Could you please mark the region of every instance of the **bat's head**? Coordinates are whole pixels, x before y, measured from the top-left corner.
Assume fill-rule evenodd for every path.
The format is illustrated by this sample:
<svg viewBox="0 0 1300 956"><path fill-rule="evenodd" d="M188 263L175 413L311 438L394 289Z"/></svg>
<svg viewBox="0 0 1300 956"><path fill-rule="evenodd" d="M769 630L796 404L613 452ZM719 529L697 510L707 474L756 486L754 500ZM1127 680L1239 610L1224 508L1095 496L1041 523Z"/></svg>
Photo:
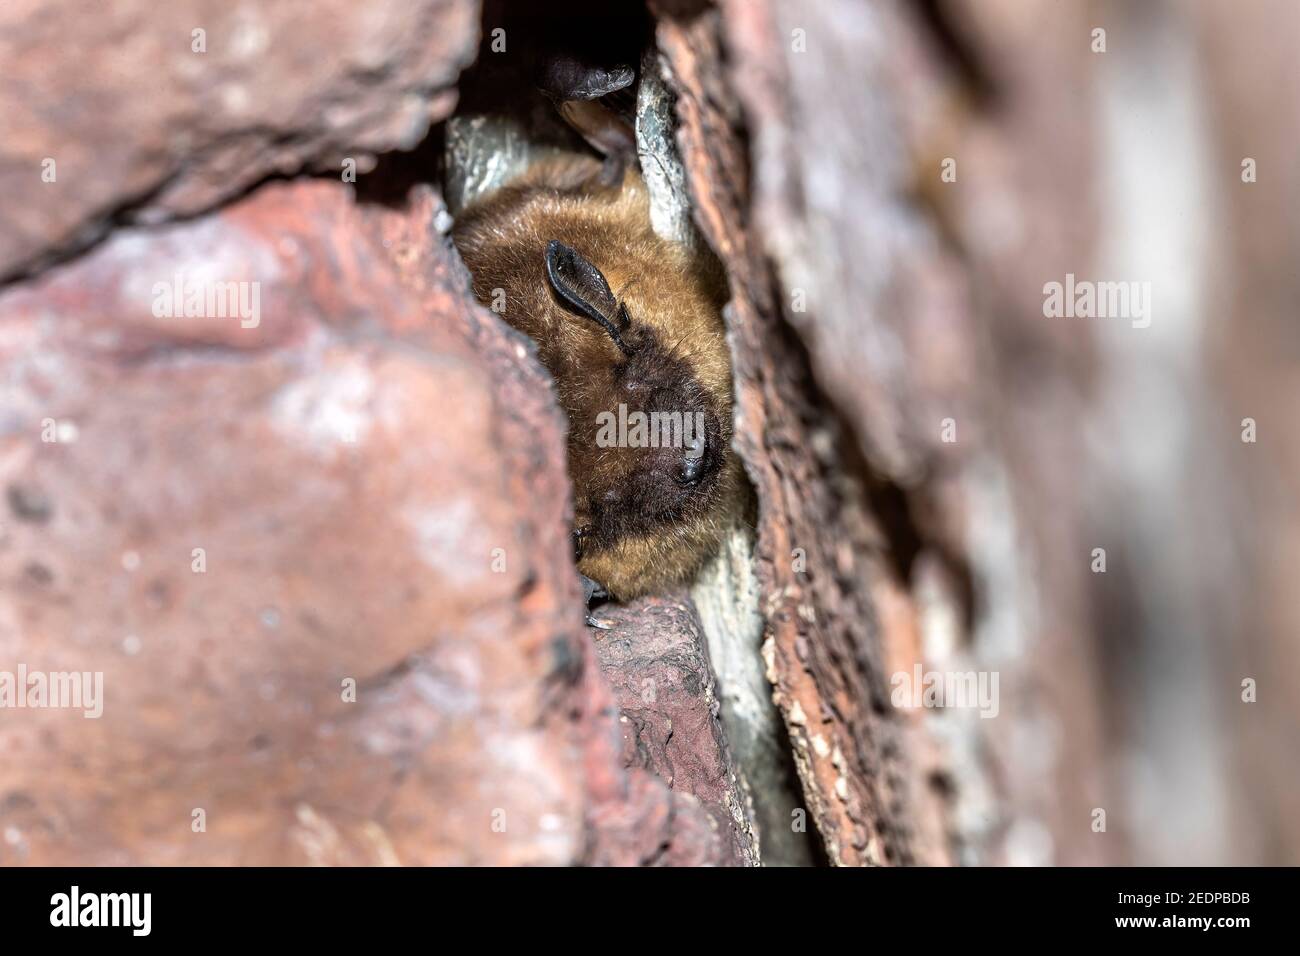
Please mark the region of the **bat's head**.
<svg viewBox="0 0 1300 956"><path fill-rule="evenodd" d="M569 454L580 548L597 548L630 536L670 533L674 526L685 527L705 519L724 490L722 476L730 453L731 421L730 377L715 367L725 364L725 354L711 364L700 360L699 335L711 335L710 348L725 351L725 343L716 329L695 329L689 306L670 294L619 301L601 270L576 250L552 240L545 250L546 275L554 300L581 326L584 342L577 370L567 376L560 393L570 417ZM677 311L665 317L663 309Z"/></svg>

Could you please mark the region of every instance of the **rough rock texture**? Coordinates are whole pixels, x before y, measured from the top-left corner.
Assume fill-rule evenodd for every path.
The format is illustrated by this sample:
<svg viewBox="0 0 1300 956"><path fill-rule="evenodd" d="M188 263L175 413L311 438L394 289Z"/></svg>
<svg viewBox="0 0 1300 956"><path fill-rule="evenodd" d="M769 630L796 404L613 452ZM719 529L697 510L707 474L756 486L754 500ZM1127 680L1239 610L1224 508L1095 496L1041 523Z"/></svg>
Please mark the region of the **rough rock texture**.
<svg viewBox="0 0 1300 956"><path fill-rule="evenodd" d="M426 192L406 213L355 205L348 189L328 182L269 186L218 214L177 226L118 232L92 254L0 296L0 362L7 370L0 422L0 481L7 507L0 529L0 658L35 671L103 671L105 711L97 721L63 710L8 711L0 733L0 819L9 863L566 863L725 860L707 814L648 775L623 773L614 712L593 674L569 549L560 416L525 342L469 300L463 274L436 230L436 200ZM215 267L224 281L260 282L260 322L245 329L238 318L155 318L152 285Z"/></svg>
<svg viewBox="0 0 1300 956"><path fill-rule="evenodd" d="M721 21L716 11L693 5L665 4L657 36L672 72L681 124L679 140L701 230L726 266L734 297L727 311L737 378L739 427L736 440L758 494L760 518L756 559L768 629L763 652L788 729L811 812L833 862L845 864L907 862L928 857L918 854L905 766L886 698L886 675L875 611L860 583L882 576L879 534L866 509L861 489L835 476L853 472L842 463L847 438L809 390L807 361L782 320L769 267L752 233L739 104L723 70Z"/></svg>
<svg viewBox="0 0 1300 956"><path fill-rule="evenodd" d="M581 633L565 568L564 476L547 462L562 433L555 411L536 399L545 389L501 329L474 317L459 277L435 269L428 199L413 221L356 208L343 186L273 185L215 216L171 228L120 231L94 253L0 297L5 392L0 483L9 501L0 548L0 647L32 670L102 670L107 701L99 721L50 710L9 713L3 726L2 823L16 834L5 855L35 863L571 862L583 846L581 751L571 728L555 717L549 696L563 693ZM260 282L261 323L244 329L238 318L154 318L151 286L217 267L223 280ZM76 435L72 441L42 442L45 418ZM190 831L195 808L206 812L206 833ZM42 502L39 515L13 507L18 500ZM535 508L524 515L513 504L525 491ZM348 679L356 682L356 703L343 700Z"/></svg>
<svg viewBox="0 0 1300 956"><path fill-rule="evenodd" d="M600 618L614 626L593 635L601 670L619 703L624 759L628 766L646 768L667 783L675 793L692 795L706 807L736 862L755 865L759 856L746 795L739 787L718 715L720 707L699 617L687 594L639 600L629 605L601 609Z"/></svg>
<svg viewBox="0 0 1300 956"><path fill-rule="evenodd" d="M1058 189L1061 175L1086 179L1079 141L1058 135L1059 116L1076 108L1063 88L1040 94L1028 84L1022 123L1034 132L1034 168L1021 171L1014 161L1030 134L970 130L972 113L997 86L951 34L940 5L817 3L799 6L736 1L719 5L662 2L658 37L679 95L680 139L701 228L728 268L734 296L729 317L739 382L738 442L759 495L758 573L768 625L764 653L809 803L832 862L846 864L1008 860L1041 862L1035 837L1096 805L1097 689L1080 640L1060 640L1024 656L1021 582L1034 579L1033 569L1016 564L1016 519L1006 485L1051 486L1038 471L1067 472L1079 449L1008 451L984 422L1006 412L999 376L1022 375L1026 351L1052 356L1057 377L1043 388L1059 400L1027 405L1044 432L1069 416L1084 355L1074 354L1066 331L1031 322L1043 273L1063 275L1087 235L1086 192ZM893 706L888 681L916 666L1005 669L1004 700L1016 701L996 734L970 711L920 713ZM1059 718L1040 706L1047 686L1077 718L1069 767L1008 754ZM1080 54L1070 43L1079 16L1066 12L1035 42L1026 71L1079 70ZM953 202L969 201L976 277L955 252ZM981 179L980 188L947 194L934 184L959 138L962 176ZM1009 775L1024 800L1021 817L1004 813L998 774ZM1079 827L1074 859L1093 860L1101 845ZM1048 578L1044 587L1068 604L1069 589ZM997 15L1025 26L1033 19L999 7ZM982 655L969 653L977 611ZM943 438L949 420L961 429L956 444ZM1015 317L989 323L980 309Z"/></svg>
<svg viewBox="0 0 1300 956"><path fill-rule="evenodd" d="M583 663L582 698L573 715L586 724L585 761L587 800L587 844L579 863L598 866L729 866L753 862L743 836L728 818L725 746L718 737L697 739L704 746L718 748L719 756L712 760L706 755L676 781L657 774L666 765L644 759L629 743L630 717L624 720L619 708L630 708L661 728L684 718L689 725L699 725L702 719L698 695L676 693L647 702L638 688L622 682L612 690L602 671L609 672L608 657L588 635L580 645ZM640 638L652 638L664 643L683 643L698 639L698 629L680 618L668 623L679 630L678 637L652 633L634 611L619 608L616 624L623 628L621 639L634 643ZM688 672L664 662L651 662L650 670L673 680ZM687 668L708 667L696 657L687 661Z"/></svg>
<svg viewBox="0 0 1300 956"><path fill-rule="evenodd" d="M817 2L659 0L658 38L679 94L680 142L700 227L726 264L735 296L729 318L739 378L738 442L759 495L758 574L768 617L766 655L807 794L832 860L1050 864L1276 862L1296 859L1294 727L1294 604L1281 584L1298 566L1293 546L1296 431L1278 410L1294 407L1296 186L1285 165L1299 135L1286 92L1295 89L1295 5L1269 0L1234 4L1058 4L1050 0ZM914 668L999 676L998 714L894 708L882 681ZM1045 283L1066 278L1149 283L1149 328L1137 316L1064 318L1045 313ZM1246 699L1255 680L1276 696Z"/></svg>
<svg viewBox="0 0 1300 956"><path fill-rule="evenodd" d="M309 166L339 171L348 157L364 172L378 151L412 148L455 105L455 79L476 51L478 5L470 0L379 0L358 5L342 0L287 0L271 4L231 4L218 0L130 1L98 5L90 15L81 3L13 0L0 8L0 192L26 201L5 203L0 212L0 279L93 240L123 218L150 221L201 211L272 174L292 175ZM46 160L53 160L54 182L45 181Z"/></svg>
<svg viewBox="0 0 1300 956"><path fill-rule="evenodd" d="M56 177L32 203L7 205L0 270L45 269L0 291L0 667L104 673L103 717L46 709L7 710L0 732L0 860L24 863L731 864L755 860L713 706L709 668L693 611L627 613L609 648L643 637L663 655L639 658L664 688L660 700L620 699L644 729L650 757L627 751L618 709L594 657L571 561L561 418L529 344L472 301L437 195L422 187L404 201L403 164L387 164L358 204L353 188L323 181L263 185L230 206L178 225L157 221L207 208L272 173L323 165L414 142L454 103L454 80L476 38L471 4L373 5L355 16L288 4L257 12L193 2L159 11L124 3L94 22L97 43L72 44L90 24L66 10L6 5L0 180L20 194L44 154L57 158ZM242 314L185 318L184 300L194 285L232 284ZM50 268L49 259L132 217L155 225L118 228L76 261ZM9 109L38 63L49 70L40 101ZM189 51L191 24L206 29L207 55ZM145 72L156 95L137 96ZM685 760L672 737L696 746Z"/></svg>

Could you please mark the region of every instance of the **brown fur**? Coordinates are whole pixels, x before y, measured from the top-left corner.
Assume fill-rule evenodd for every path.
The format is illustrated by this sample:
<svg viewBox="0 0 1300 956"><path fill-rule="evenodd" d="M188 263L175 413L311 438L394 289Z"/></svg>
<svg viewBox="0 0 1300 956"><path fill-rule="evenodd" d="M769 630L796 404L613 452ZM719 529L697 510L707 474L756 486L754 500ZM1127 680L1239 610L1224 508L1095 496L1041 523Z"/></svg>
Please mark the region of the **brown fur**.
<svg viewBox="0 0 1300 956"><path fill-rule="evenodd" d="M688 579L717 547L739 495L740 465L730 447L732 427L732 379L721 309L725 292L712 265L652 233L645 187L637 174L629 171L621 186L601 186L597 161L577 158L545 163L463 212L452 234L471 272L476 296L490 306L496 289L505 290L504 319L537 342L539 358L555 379L559 400L569 418L568 469L574 487L579 569L618 598L631 598ZM598 447L597 415L605 410L616 414L621 402L631 411L703 411L706 423L708 471L697 486L684 487L673 479L684 449ZM544 251L552 239L570 246L598 268L632 321L623 336L635 351L626 357L601 325L566 308L548 282Z"/></svg>

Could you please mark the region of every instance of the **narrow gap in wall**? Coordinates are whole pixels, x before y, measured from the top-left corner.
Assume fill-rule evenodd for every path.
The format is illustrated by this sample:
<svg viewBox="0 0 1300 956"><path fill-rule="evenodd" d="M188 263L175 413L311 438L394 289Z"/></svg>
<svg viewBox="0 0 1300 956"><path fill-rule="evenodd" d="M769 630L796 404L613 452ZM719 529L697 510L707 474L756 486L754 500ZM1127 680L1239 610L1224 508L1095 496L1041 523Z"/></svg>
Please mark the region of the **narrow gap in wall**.
<svg viewBox="0 0 1300 956"><path fill-rule="evenodd" d="M575 0L537 11L496 0L484 4L480 48L475 63L460 76L457 110L412 150L384 153L356 182L358 202L403 208L413 187L426 183L440 190L453 217L471 201L495 189L552 150L597 155L535 86L540 57L549 51L566 50L596 62L638 64L645 85L647 71L659 68L650 18L641 2L616 3ZM828 865L828 856L802 790L785 724L774 702L761 659L763 628L752 561L756 512L748 482L749 516L726 541L723 551L702 573L691 592L704 629L722 708L721 719L735 767L749 792L764 863L775 865ZM638 105L639 121L651 127L644 135L655 142L641 142L642 164L655 167L646 176L657 214L656 229L679 232L674 238L696 244L701 252L713 253L694 229L685 181L666 174L654 152L676 150L673 102L660 77L652 77L662 101L657 131L644 99ZM795 829L795 810L804 810L804 832Z"/></svg>
<svg viewBox="0 0 1300 956"><path fill-rule="evenodd" d="M444 160L445 124L435 124L428 135L412 150L383 153L377 156L373 169L356 177L356 201L365 204L375 204L398 210L405 206L412 188L421 184L440 185L444 177Z"/></svg>

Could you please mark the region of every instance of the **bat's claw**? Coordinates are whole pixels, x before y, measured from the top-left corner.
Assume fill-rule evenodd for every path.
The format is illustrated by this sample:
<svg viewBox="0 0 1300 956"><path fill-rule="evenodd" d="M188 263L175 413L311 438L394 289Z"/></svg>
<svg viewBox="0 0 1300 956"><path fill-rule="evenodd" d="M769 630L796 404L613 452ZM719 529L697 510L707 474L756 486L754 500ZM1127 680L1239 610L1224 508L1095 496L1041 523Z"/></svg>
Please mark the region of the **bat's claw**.
<svg viewBox="0 0 1300 956"><path fill-rule="evenodd" d="M608 65L592 62L566 54L559 54L546 59L538 75L538 87L552 100L563 119L606 158L601 177L603 185L617 185L622 181L623 171L631 165L637 154L634 120L636 97L636 67L625 64Z"/></svg>
<svg viewBox="0 0 1300 956"><path fill-rule="evenodd" d="M636 78L636 68L628 64L604 65L566 54L558 54L549 57L543 62L537 78L539 87L548 95L557 100L595 100L632 86Z"/></svg>
<svg viewBox="0 0 1300 956"><path fill-rule="evenodd" d="M586 624L591 627L603 630L611 629L613 625L611 623L599 620L593 617L591 613L591 606L594 601L598 603L607 599L609 595L603 586L586 576L580 574L583 587L585 615Z"/></svg>
<svg viewBox="0 0 1300 956"><path fill-rule="evenodd" d="M594 602L604 601L608 598L608 593L604 587L592 579L580 573L583 589L584 604L588 607Z"/></svg>

